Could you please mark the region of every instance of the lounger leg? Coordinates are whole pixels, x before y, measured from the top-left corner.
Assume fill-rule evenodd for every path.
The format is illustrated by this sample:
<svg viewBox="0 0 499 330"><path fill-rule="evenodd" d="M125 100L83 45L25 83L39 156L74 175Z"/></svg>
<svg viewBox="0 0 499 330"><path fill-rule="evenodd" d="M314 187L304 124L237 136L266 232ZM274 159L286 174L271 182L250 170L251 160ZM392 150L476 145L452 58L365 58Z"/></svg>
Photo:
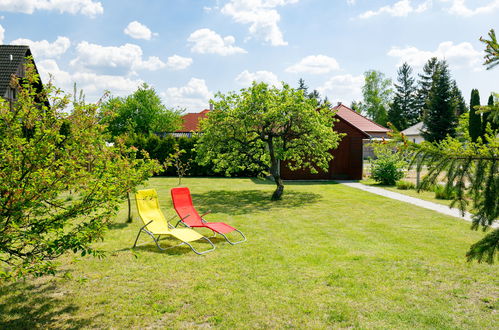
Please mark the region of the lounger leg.
<svg viewBox="0 0 499 330"><path fill-rule="evenodd" d="M234 230L236 231L242 236L242 240L237 241L233 242L228 239L227 236L221 233L218 233L223 236L229 244L233 245L241 243L247 240L246 239L246 238L242 232L236 229Z"/></svg>
<svg viewBox="0 0 499 330"><path fill-rule="evenodd" d="M201 238L205 239L212 247L211 249L200 252L197 251L192 245L187 242L183 242L186 244L193 250L193 252L199 255L202 255L212 251L215 250L215 246L214 245L208 238L204 237Z"/></svg>

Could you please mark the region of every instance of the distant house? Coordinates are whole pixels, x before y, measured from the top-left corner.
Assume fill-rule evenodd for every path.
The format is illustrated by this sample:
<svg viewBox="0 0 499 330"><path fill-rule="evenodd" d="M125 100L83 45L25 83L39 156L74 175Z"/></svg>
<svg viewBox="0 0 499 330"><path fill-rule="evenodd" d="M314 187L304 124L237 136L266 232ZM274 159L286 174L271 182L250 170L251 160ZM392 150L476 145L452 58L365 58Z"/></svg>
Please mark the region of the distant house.
<svg viewBox="0 0 499 330"><path fill-rule="evenodd" d="M199 124L201 120L206 118L210 110L209 109L205 109L198 113L188 113L181 117L182 121L182 128L172 133L173 136L178 137L192 137L192 134L200 131Z"/></svg>
<svg viewBox="0 0 499 330"><path fill-rule="evenodd" d="M372 139L387 138L389 129L380 125L357 113L353 110L340 103L334 107L338 121L334 123L334 131L346 134L340 142L337 148L330 151L334 158L329 164L329 169L326 171L320 171L316 174L312 174L309 170L300 169L296 171L292 171L287 168L285 163L282 163L280 168L281 176L284 180L323 180L340 179L357 180L362 179L364 151L364 144L368 142Z"/></svg>
<svg viewBox="0 0 499 330"><path fill-rule="evenodd" d="M11 102L11 103L17 99L17 91L11 84L12 77L23 78L25 77L25 68L26 58L33 55L32 54L28 46L18 45L0 45L0 97ZM40 81L38 88L41 90L42 85Z"/></svg>
<svg viewBox="0 0 499 330"><path fill-rule="evenodd" d="M410 141L416 143L420 143L424 141L424 139L421 133L423 128L423 122L420 122L400 132L406 136L406 138Z"/></svg>

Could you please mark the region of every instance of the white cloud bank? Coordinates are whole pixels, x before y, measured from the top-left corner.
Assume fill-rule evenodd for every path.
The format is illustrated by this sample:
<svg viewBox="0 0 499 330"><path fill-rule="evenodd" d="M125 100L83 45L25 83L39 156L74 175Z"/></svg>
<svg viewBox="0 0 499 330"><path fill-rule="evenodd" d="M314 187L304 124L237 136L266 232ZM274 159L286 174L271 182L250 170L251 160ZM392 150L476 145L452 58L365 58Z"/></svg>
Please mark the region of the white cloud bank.
<svg viewBox="0 0 499 330"><path fill-rule="evenodd" d="M226 56L241 53L246 53L246 51L242 48L234 46L235 40L234 36L230 36L223 37L214 31L205 28L194 31L186 40L192 44L191 51L195 53L206 54L216 54Z"/></svg>
<svg viewBox="0 0 499 330"><path fill-rule="evenodd" d="M58 11L61 13L80 14L92 17L103 14L104 10L101 2L96 2L92 0L0 0L0 11L17 12L28 14L31 14L38 10L54 11Z"/></svg>
<svg viewBox="0 0 499 330"><path fill-rule="evenodd" d="M264 82L270 85L276 86L280 86L281 84L276 75L269 71L261 70L263 71L249 72L248 70L244 70L235 78L235 82L244 87L250 87L253 81L260 82Z"/></svg>
<svg viewBox="0 0 499 330"><path fill-rule="evenodd" d="M333 58L325 55L312 55L303 58L297 63L285 69L286 72L293 73L323 74L328 73L335 70L339 70L339 65L337 61Z"/></svg>
<svg viewBox="0 0 499 330"><path fill-rule="evenodd" d="M184 87L173 87L169 88L163 93L161 95L168 106L172 106L180 108L185 108L189 112L199 112L209 106L209 100L213 97L213 93L207 87L205 80L196 78L191 78Z"/></svg>
<svg viewBox="0 0 499 330"><path fill-rule="evenodd" d="M69 48L71 44L70 39L66 37L58 36L56 40L51 43L48 40L34 41L27 39L18 39L14 40L9 44L16 45L28 45L33 53L34 58L52 58L57 57L65 53Z"/></svg>
<svg viewBox="0 0 499 330"><path fill-rule="evenodd" d="M231 0L221 8L221 12L226 15L231 17L235 22L250 25L249 30L250 35L269 43L273 46L283 46L288 44L284 41L283 34L278 25L281 17L277 10L275 8L279 6L284 6L290 4L296 3L300 0Z"/></svg>
<svg viewBox="0 0 499 330"><path fill-rule="evenodd" d="M364 76L362 75L355 76L350 74L340 75L334 76L327 80L324 84L317 88L320 94L328 97L330 101L335 102L341 102L348 105L353 101L362 99L362 87L364 84Z"/></svg>
<svg viewBox="0 0 499 330"><path fill-rule="evenodd" d="M465 0L440 0L446 2L451 2L451 6L448 10L449 13L459 16L469 17L481 14L485 14L490 13L498 9L499 9L499 0L494 0L484 5L471 9L467 6ZM478 1L472 1L475 3Z"/></svg>
<svg viewBox="0 0 499 330"><path fill-rule="evenodd" d="M158 35L157 33L153 33L147 26L137 21L131 21L124 30L123 32L131 37L135 39L139 39L150 40L154 34L154 36Z"/></svg>
<svg viewBox="0 0 499 330"><path fill-rule="evenodd" d="M454 68L467 67L477 71L481 70L482 57L482 53L474 49L474 48L470 43L466 42L455 44L451 41L446 41L439 44L439 45L435 51L421 50L412 46L402 48L400 47L393 47L388 51L387 55L394 57L399 58L398 66L405 62L415 67L421 67L432 57L437 57L440 59L446 59Z"/></svg>
<svg viewBox="0 0 499 330"><path fill-rule="evenodd" d="M396 17L406 17L412 13L420 13L424 12L429 9L432 5L432 0L427 0L414 5L411 0L402 0L390 5L384 6L376 10L370 10L363 13L358 16L362 19L367 19L376 16L380 15L385 14Z"/></svg>
<svg viewBox="0 0 499 330"><path fill-rule="evenodd" d="M69 63L73 66L80 66L84 68L92 68L103 67L120 68L134 71L143 69L152 71L164 68L167 65L157 57L153 56L149 57L145 61L142 57L143 53L141 47L137 45L127 43L121 46L103 46L83 41L78 44L76 48L77 53L77 57Z"/></svg>

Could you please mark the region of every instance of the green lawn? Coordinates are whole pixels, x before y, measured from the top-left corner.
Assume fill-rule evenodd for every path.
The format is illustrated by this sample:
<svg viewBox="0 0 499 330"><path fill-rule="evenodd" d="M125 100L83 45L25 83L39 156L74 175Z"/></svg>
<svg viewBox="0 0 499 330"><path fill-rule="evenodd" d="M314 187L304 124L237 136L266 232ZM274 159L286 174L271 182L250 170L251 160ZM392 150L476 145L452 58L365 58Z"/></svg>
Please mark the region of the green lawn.
<svg viewBox="0 0 499 330"><path fill-rule="evenodd" d="M215 240L217 250L205 256L198 256L184 246L161 252L151 244L133 251L129 249L140 226L136 218L132 224L124 224L126 213L125 204L115 223L98 246L108 252L108 256L101 260L90 257L79 258L69 255L62 259L62 271L55 277L43 277L0 286L0 328L185 328L214 326L224 328L460 328L491 329L499 324L499 265L466 264L464 255L469 245L479 239L484 233L471 231L468 223L427 210L333 183L287 183L283 202L269 202L274 186L266 182L247 179L209 179L187 178L182 182L192 190L194 202L201 211L212 210L207 220L225 221L242 230L248 238L247 242L233 247L219 239ZM169 191L177 182L172 178L154 178L147 185L157 189L165 214L172 215Z"/></svg>

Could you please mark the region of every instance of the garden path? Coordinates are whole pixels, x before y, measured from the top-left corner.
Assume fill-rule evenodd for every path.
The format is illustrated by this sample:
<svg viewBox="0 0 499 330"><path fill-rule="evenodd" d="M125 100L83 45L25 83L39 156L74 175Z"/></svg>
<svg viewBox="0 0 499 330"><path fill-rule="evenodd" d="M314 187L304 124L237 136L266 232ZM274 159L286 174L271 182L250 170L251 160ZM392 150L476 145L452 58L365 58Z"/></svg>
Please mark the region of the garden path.
<svg viewBox="0 0 499 330"><path fill-rule="evenodd" d="M471 222L471 214L466 211L463 217L460 210L456 208L450 208L447 206L423 200L387 190L382 188L365 185L361 183L353 181L340 180L336 180L337 182L353 188L360 189L368 192L386 197L408 203L424 208L428 209L447 215L465 220ZM494 228L499 228L499 224L497 220L492 226Z"/></svg>

